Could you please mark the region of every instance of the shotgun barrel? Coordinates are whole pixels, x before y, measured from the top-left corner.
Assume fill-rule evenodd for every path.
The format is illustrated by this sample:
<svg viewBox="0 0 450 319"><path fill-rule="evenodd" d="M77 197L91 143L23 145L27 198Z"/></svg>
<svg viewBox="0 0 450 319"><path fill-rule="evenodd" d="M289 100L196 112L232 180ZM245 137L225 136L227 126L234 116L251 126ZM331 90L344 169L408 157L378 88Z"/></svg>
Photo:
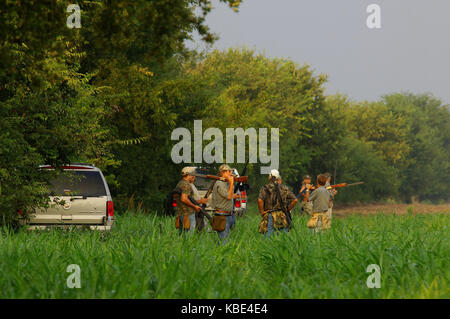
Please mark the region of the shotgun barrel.
<svg viewBox="0 0 450 319"><path fill-rule="evenodd" d="M333 189L343 187L348 187L362 184L365 182L355 182L357 183L352 183L350 184L346 183L342 183L328 186L328 187L325 188L328 189Z"/></svg>
<svg viewBox="0 0 450 319"><path fill-rule="evenodd" d="M209 179L220 180L225 182L228 180L224 178L214 175L193 174L192 174L193 176L206 178ZM248 181L248 176L239 176L241 177L236 177L234 178L234 182L240 182L247 183Z"/></svg>

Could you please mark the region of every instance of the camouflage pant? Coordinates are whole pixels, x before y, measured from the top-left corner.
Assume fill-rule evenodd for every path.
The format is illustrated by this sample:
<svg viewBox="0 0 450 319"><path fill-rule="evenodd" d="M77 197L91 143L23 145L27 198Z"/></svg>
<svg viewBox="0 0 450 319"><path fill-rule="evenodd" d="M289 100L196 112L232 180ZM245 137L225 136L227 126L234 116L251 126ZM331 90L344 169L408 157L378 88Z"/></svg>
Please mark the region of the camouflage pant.
<svg viewBox="0 0 450 319"><path fill-rule="evenodd" d="M313 206L311 202L309 201L301 201L301 202L299 206L302 212L307 214L308 215L312 215L312 208Z"/></svg>
<svg viewBox="0 0 450 319"><path fill-rule="evenodd" d="M307 222L307 227L316 231L318 231L324 229L329 229L330 227L330 220L327 215L328 212L315 212L317 213L313 213L311 219Z"/></svg>
<svg viewBox="0 0 450 319"><path fill-rule="evenodd" d="M258 231L263 234L267 232L268 230L268 218L269 214L271 214L273 223L273 227L276 231L276 229L280 229L287 228L288 224L287 219L285 215L282 211L273 211L275 212L268 213L264 215L262 221L260 222L259 229Z"/></svg>

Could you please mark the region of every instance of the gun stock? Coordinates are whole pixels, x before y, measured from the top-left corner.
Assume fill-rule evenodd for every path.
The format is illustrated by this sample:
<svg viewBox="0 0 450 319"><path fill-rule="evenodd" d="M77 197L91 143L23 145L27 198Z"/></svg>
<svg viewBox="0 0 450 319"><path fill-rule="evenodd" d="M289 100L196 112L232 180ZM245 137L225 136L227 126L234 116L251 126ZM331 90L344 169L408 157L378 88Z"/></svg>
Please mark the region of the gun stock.
<svg viewBox="0 0 450 319"><path fill-rule="evenodd" d="M199 217L203 217L203 216L207 217L207 218L211 223L212 218L206 211L204 207L198 203L195 199L190 196L189 195L189 200L195 205L200 207L201 209L201 215L200 213Z"/></svg>

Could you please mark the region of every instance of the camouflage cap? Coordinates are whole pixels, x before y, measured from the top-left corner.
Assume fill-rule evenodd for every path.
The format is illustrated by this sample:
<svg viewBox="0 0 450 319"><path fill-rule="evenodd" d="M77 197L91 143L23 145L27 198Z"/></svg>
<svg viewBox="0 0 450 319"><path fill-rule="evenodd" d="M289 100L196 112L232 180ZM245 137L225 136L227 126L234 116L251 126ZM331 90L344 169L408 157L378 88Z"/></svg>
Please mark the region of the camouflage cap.
<svg viewBox="0 0 450 319"><path fill-rule="evenodd" d="M183 176L190 175L194 174L195 172L195 167L193 167L187 166L183 168L181 173Z"/></svg>
<svg viewBox="0 0 450 319"><path fill-rule="evenodd" d="M307 179L311 179L311 176L309 175L304 175L303 178L303 180Z"/></svg>
<svg viewBox="0 0 450 319"><path fill-rule="evenodd" d="M228 171L232 171L231 167L230 166L226 164L222 164L219 168L219 172Z"/></svg>

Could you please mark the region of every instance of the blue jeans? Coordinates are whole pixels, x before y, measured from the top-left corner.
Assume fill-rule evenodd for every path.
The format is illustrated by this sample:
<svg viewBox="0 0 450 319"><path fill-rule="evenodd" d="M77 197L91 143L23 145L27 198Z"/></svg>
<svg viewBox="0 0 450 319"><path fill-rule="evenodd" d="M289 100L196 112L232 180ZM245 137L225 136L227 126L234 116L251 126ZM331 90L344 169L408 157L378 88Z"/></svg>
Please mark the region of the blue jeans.
<svg viewBox="0 0 450 319"><path fill-rule="evenodd" d="M274 232L274 231L278 231L281 230L285 232L286 233L288 233L288 228L275 229L273 225L273 218L271 213L269 213L268 218L268 229L265 235L266 237L270 237Z"/></svg>
<svg viewBox="0 0 450 319"><path fill-rule="evenodd" d="M218 232L219 239L220 239L219 243L225 244L227 241L230 231L230 229L234 226L235 222L234 214L230 215L232 216L226 216L226 225L224 231Z"/></svg>
<svg viewBox="0 0 450 319"><path fill-rule="evenodd" d="M190 228L187 230L184 229L183 224L183 216L180 217L180 228L179 232L180 236L182 233L194 233L194 232L196 228L196 222L195 213L194 213L190 215L189 216Z"/></svg>

